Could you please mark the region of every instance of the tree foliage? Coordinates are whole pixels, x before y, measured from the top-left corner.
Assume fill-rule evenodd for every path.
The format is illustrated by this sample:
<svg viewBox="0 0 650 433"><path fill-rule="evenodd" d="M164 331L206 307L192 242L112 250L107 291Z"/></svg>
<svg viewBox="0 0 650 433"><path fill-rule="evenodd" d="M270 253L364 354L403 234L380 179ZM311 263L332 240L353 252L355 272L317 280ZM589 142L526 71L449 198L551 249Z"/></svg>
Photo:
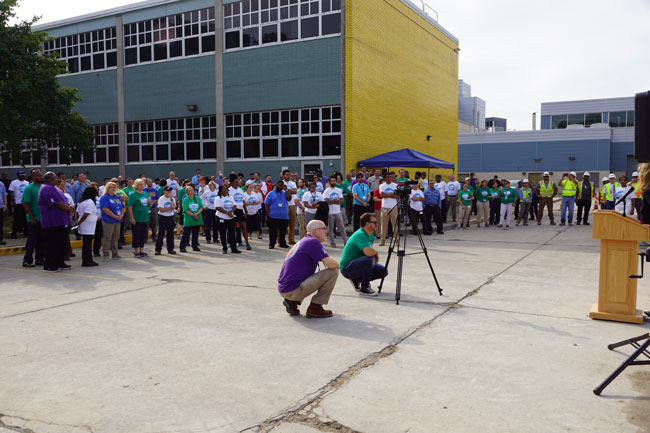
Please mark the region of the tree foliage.
<svg viewBox="0 0 650 433"><path fill-rule="evenodd" d="M94 150L94 133L92 128L80 114L74 110L74 106L80 99L77 95L78 90L64 87L60 85L57 75L65 73L65 62L59 61L55 54L41 55L43 43L50 39L46 32L32 31L32 25L37 22L38 17L10 26L10 21L15 15L13 11L19 0L0 0L0 140L2 151L10 153L14 161L22 161L21 154L25 151L34 151L46 158L48 146L59 147L60 162L69 163L73 152L80 152Z"/></svg>

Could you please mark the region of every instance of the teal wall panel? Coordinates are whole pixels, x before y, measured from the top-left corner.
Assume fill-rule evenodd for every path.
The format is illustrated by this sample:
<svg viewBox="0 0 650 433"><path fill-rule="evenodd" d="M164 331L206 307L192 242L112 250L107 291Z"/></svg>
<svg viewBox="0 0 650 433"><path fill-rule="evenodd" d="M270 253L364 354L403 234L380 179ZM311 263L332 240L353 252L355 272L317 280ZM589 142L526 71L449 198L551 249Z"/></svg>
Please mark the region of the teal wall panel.
<svg viewBox="0 0 650 433"><path fill-rule="evenodd" d="M341 104L341 41L339 36L329 38L243 50L223 54L224 112L242 112L284 108Z"/></svg>
<svg viewBox="0 0 650 433"><path fill-rule="evenodd" d="M117 104L117 70L109 70L96 72L66 76L61 76L59 79L63 86L79 89L78 96L83 99L76 104L76 108L87 120L90 124L107 123L114 123L118 121Z"/></svg>
<svg viewBox="0 0 650 433"><path fill-rule="evenodd" d="M207 115L216 113L215 55L207 55L195 58L155 63L147 65L128 67L124 69L125 120L129 121ZM198 106L198 112L189 112L185 106L193 104Z"/></svg>
<svg viewBox="0 0 650 433"><path fill-rule="evenodd" d="M123 23L126 24L154 18L162 17L179 13L191 11L215 6L214 0L186 0L152 7L129 12L123 14Z"/></svg>
<svg viewBox="0 0 650 433"><path fill-rule="evenodd" d="M46 32L52 37L58 37L76 34L96 30L108 28L116 26L116 20L115 16L109 16L75 23L44 30ZM33 30L38 30L42 26L36 25ZM51 24L43 24L42 27L47 27Z"/></svg>

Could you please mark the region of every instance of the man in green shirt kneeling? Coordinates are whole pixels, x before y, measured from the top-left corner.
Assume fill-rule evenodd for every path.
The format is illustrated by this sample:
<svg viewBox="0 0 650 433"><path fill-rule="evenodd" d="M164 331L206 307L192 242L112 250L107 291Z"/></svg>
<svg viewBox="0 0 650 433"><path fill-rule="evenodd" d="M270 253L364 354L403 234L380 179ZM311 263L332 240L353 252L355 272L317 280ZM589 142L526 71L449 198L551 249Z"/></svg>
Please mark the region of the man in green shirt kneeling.
<svg viewBox="0 0 650 433"><path fill-rule="evenodd" d="M377 293L370 287L370 281L384 278L388 273L386 268L379 264L379 256L377 251L372 248L375 238L374 234L377 223L377 220L374 213L367 212L360 217L360 227L348 240L344 248L340 263L341 272L344 277L350 280L360 295L367 296L377 296Z"/></svg>

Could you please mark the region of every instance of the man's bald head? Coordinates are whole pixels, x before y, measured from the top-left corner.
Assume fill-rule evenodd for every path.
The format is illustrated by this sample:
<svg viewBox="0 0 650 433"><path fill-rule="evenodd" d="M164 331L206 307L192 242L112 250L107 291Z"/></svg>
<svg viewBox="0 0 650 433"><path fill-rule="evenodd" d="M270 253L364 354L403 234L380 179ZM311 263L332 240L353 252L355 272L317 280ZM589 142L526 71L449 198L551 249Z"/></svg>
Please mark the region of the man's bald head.
<svg viewBox="0 0 650 433"><path fill-rule="evenodd" d="M308 223L306 229L307 233L311 235L314 231L320 229L325 228L325 224L322 221L315 219Z"/></svg>
<svg viewBox="0 0 650 433"><path fill-rule="evenodd" d="M57 179L57 175L53 172L49 171L48 173L47 171L43 177L43 182L47 184L56 184Z"/></svg>

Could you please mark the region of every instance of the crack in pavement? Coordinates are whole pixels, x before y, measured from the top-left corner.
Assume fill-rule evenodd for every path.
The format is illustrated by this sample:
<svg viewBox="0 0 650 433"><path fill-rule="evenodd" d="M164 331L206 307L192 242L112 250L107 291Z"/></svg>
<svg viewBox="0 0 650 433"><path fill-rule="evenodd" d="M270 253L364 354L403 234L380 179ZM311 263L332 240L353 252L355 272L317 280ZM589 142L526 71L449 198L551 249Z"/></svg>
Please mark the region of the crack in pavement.
<svg viewBox="0 0 650 433"><path fill-rule="evenodd" d="M298 403L267 419L256 425L245 428L240 433L248 432L263 433L270 432L281 424L292 423L305 425L323 432L363 433L344 425L324 415L321 411L320 405L324 398L335 392L360 373L396 352L400 344L418 332L430 326L436 321L454 309L463 308L461 302L479 293L481 289L493 283L497 278L513 268L541 248L548 245L558 236L567 230L565 229L557 232L550 238L516 260L511 264L496 274L489 276L485 282L476 288L468 292L456 302L447 304L447 308L432 318L405 332L379 351L371 353L338 375L324 386L302 398Z"/></svg>
<svg viewBox="0 0 650 433"><path fill-rule="evenodd" d="M6 420L12 419L22 421L24 425L29 422L41 424L45 426L57 426L70 428L74 428L76 432L85 431L83 432L94 433L91 427L87 425L72 425L52 423L36 420L32 420L24 418L19 416L0 413L0 428L3 428L13 432L24 433L36 433L35 431L29 428L6 424L3 419L8 419Z"/></svg>

